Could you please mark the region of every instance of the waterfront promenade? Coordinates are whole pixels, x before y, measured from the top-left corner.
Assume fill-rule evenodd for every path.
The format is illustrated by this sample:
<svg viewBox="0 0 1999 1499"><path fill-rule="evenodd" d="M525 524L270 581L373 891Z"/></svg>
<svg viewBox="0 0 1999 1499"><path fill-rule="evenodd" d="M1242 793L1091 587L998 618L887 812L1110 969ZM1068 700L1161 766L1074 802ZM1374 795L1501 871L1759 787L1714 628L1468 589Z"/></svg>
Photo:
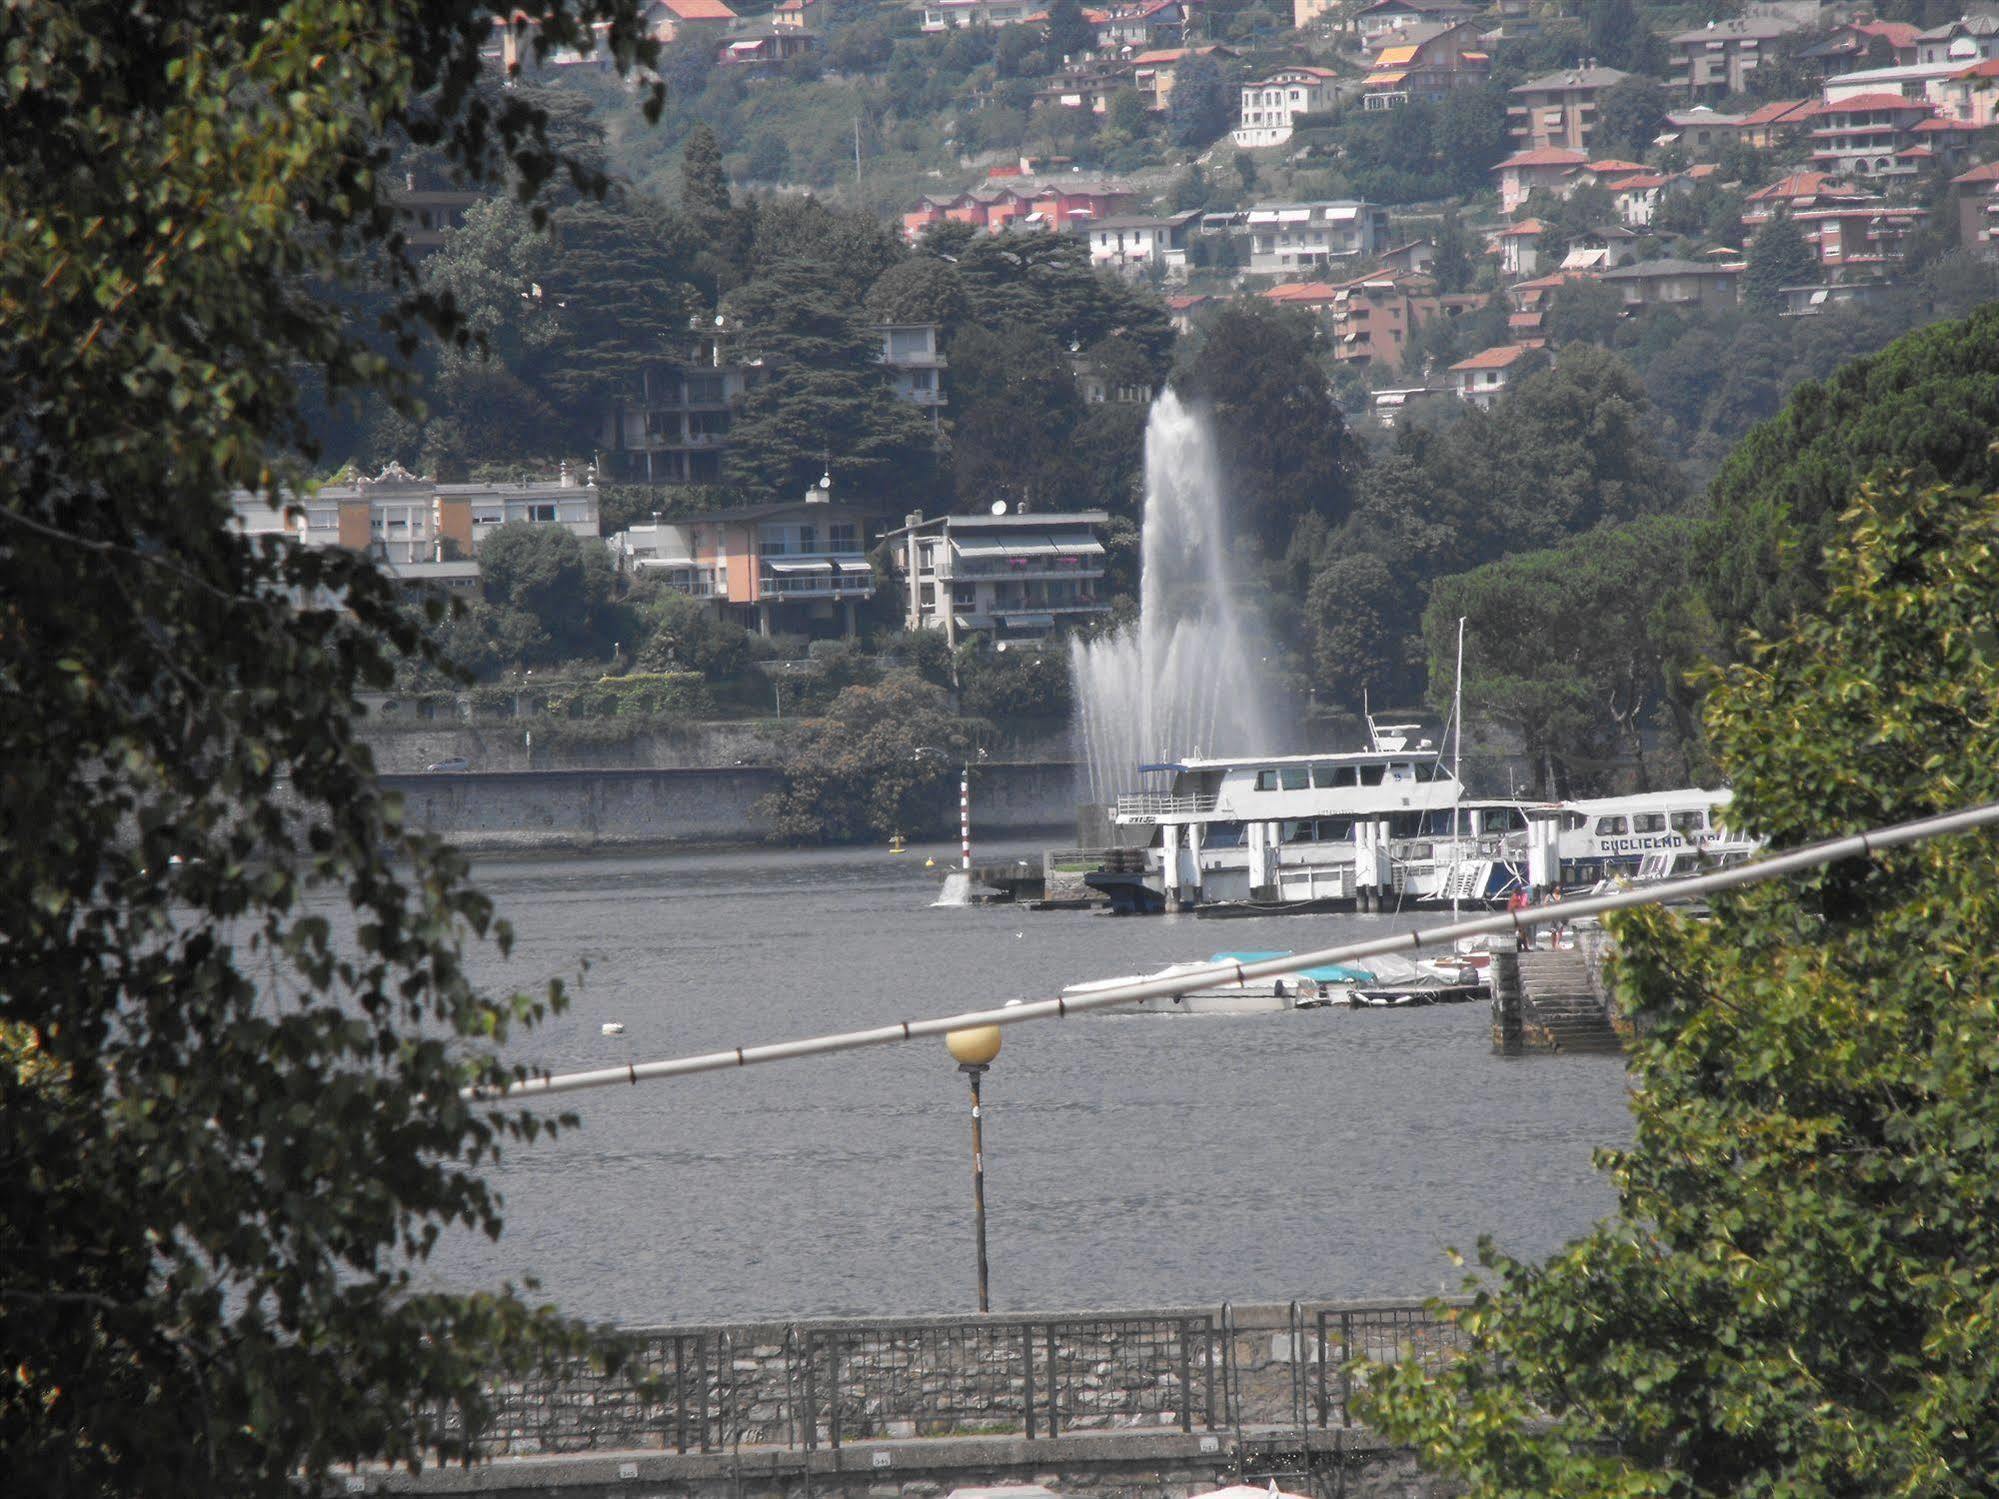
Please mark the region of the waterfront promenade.
<svg viewBox="0 0 1999 1499"><path fill-rule="evenodd" d="M631 1363L612 1377L579 1364L558 1376L495 1388L495 1419L481 1446L489 1462L468 1470L353 1476L361 1491L581 1495L668 1493L708 1499L787 1499L836 1494L851 1499L917 1499L994 1483L1038 1483L1070 1499L1177 1499L1240 1477L1276 1477L1286 1490L1322 1493L1412 1492L1413 1462L1354 1423L1352 1358L1439 1363L1462 1350L1457 1329L1419 1301L1371 1301L1036 1313L985 1317L828 1319L631 1330Z"/></svg>

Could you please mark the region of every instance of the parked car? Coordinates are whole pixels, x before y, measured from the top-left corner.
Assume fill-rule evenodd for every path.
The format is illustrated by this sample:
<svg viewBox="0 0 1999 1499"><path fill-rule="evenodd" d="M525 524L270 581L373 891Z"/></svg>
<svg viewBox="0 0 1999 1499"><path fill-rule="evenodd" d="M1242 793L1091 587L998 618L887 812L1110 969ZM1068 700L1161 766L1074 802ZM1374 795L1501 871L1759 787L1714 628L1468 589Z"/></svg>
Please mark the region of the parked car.
<svg viewBox="0 0 1999 1499"><path fill-rule="evenodd" d="M444 773L469 771L471 767L469 760L463 757L451 757L429 764L426 768L426 773Z"/></svg>

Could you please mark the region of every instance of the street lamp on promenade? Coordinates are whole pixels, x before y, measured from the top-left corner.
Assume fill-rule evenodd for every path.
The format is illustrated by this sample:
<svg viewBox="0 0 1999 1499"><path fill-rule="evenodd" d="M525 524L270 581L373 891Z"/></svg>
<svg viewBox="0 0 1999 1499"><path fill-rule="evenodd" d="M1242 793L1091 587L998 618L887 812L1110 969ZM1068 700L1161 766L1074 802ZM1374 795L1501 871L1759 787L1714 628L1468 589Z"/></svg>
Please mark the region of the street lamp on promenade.
<svg viewBox="0 0 1999 1499"><path fill-rule="evenodd" d="M978 1309L982 1314L989 1311L987 1244L983 1162L981 1080L1001 1048L1001 1031L996 1025L951 1031L946 1036L947 1047L970 1082L972 1133L973 1189L977 1275Z"/></svg>

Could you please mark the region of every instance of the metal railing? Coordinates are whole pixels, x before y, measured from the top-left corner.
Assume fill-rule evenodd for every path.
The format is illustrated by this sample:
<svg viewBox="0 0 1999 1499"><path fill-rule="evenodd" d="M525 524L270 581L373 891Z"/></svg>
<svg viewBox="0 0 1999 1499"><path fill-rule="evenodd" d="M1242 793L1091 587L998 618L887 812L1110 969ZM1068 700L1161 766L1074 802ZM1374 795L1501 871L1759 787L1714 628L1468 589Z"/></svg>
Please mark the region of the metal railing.
<svg viewBox="0 0 1999 1499"><path fill-rule="evenodd" d="M1362 1359L1385 1364L1416 1362L1426 1369L1438 1369L1469 1351L1469 1339L1452 1318L1437 1316L1427 1304L1390 1303L1378 1305L1319 1309L1315 1319L1316 1343L1313 1353L1317 1367L1315 1407L1318 1427L1353 1425L1352 1403L1356 1388L1353 1362Z"/></svg>
<svg viewBox="0 0 1999 1499"><path fill-rule="evenodd" d="M1218 798L1213 795L1173 795L1149 793L1128 793L1119 795L1115 808L1115 816L1147 816L1189 814L1207 814L1216 810Z"/></svg>

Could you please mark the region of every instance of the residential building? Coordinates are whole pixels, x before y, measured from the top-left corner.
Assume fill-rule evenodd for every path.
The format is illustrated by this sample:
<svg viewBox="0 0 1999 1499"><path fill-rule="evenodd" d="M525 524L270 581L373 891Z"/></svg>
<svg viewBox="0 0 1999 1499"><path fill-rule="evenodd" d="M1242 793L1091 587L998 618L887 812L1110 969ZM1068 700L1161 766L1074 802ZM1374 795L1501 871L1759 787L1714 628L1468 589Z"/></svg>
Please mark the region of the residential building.
<svg viewBox="0 0 1999 1499"><path fill-rule="evenodd" d="M1879 198L1823 203L1795 210L1792 215L1832 280L1862 279L1892 274L1906 257L1906 242L1928 219L1928 209L1916 205L1892 206Z"/></svg>
<svg viewBox="0 0 1999 1499"><path fill-rule="evenodd" d="M991 232L1012 228L1064 230L1092 220L1132 211L1137 196L1130 188L1114 183L1074 177L1036 183L1022 177L953 194L924 196L916 209L902 216L905 237L914 240L933 224L948 221L969 223Z"/></svg>
<svg viewBox="0 0 1999 1499"><path fill-rule="evenodd" d="M1165 297L1169 319L1177 333L1184 335L1191 332L1196 320L1206 308L1216 303L1220 299L1206 294L1176 294Z"/></svg>
<svg viewBox="0 0 1999 1499"><path fill-rule="evenodd" d="M1744 266L1737 264L1706 264L1670 258L1663 258L1626 265L1601 273L1600 282L1618 291L1627 307L1662 305L1716 307L1736 305Z"/></svg>
<svg viewBox="0 0 1999 1499"><path fill-rule="evenodd" d="M1424 239L1409 241L1380 250L1374 257L1383 271L1411 274L1427 274L1435 262L1436 248L1431 240Z"/></svg>
<svg viewBox="0 0 1999 1499"><path fill-rule="evenodd" d="M1737 123L1737 140L1760 150L1776 147L1804 132L1816 116L1819 106L1817 100L1786 100L1768 103L1739 117Z"/></svg>
<svg viewBox="0 0 1999 1499"><path fill-rule="evenodd" d="M870 527L881 519L878 510L832 500L830 481L822 480L804 501L729 508L666 522L657 515L651 525L636 525L609 540L621 566L637 576L648 576L688 596L712 603L720 617L762 634L855 635L855 606L874 596L876 582L866 554Z"/></svg>
<svg viewBox="0 0 1999 1499"><path fill-rule="evenodd" d="M1191 47L1180 47L1143 51L1132 59L1129 81L1151 111L1167 110L1182 67L1193 58L1208 58L1218 61L1237 56L1235 52L1224 46L1210 44Z"/></svg>
<svg viewBox="0 0 1999 1499"><path fill-rule="evenodd" d="M1156 393L1149 384L1129 379L1130 370L1106 371L1093 359L1081 353L1073 353L1068 361L1078 393L1086 405L1113 404L1135 406L1148 406Z"/></svg>
<svg viewBox="0 0 1999 1499"><path fill-rule="evenodd" d="M774 20L732 29L718 45L717 64L746 68L771 68L816 53L823 45L821 38L815 33L796 27L779 26Z"/></svg>
<svg viewBox="0 0 1999 1499"><path fill-rule="evenodd" d="M1095 533L1110 517L1102 511L937 517L926 521L920 513L908 515L903 527L888 534L892 564L907 586L907 628L941 628L950 644L975 633L1004 642L1042 640L1057 631L1085 624L1109 612L1109 590L1103 586L1105 549Z"/></svg>
<svg viewBox="0 0 1999 1499"><path fill-rule="evenodd" d="M1538 346L1518 343L1489 348L1451 365L1447 372L1451 384L1460 399L1482 408L1490 408L1510 383L1524 373L1522 361L1539 352Z"/></svg>
<svg viewBox="0 0 1999 1499"><path fill-rule="evenodd" d="M1594 280L1594 275L1574 272L1557 272L1518 283L1505 290L1509 305L1508 332L1513 342L1537 346L1545 342L1545 320L1555 297L1570 283Z"/></svg>
<svg viewBox="0 0 1999 1499"><path fill-rule="evenodd" d="M1741 220L1746 229L1753 232L1772 217L1826 200L1851 196L1851 191L1843 180L1827 172L1806 170L1791 173L1747 195Z"/></svg>
<svg viewBox="0 0 1999 1499"><path fill-rule="evenodd" d="M1375 390L1370 397L1370 413L1378 426L1388 430L1396 430L1410 418L1440 402L1452 399L1458 392L1451 385L1435 386L1418 386Z"/></svg>
<svg viewBox="0 0 1999 1499"><path fill-rule="evenodd" d="M1969 65L1961 71L1930 84L1929 97L1938 105L1942 118L1977 128L1987 128L1999 122L1999 58L1988 58Z"/></svg>
<svg viewBox="0 0 1999 1499"><path fill-rule="evenodd" d="M1630 75L1619 69L1587 64L1537 78L1512 88L1508 96L1509 129L1518 150L1551 149L1588 150L1597 132L1597 101L1602 92Z"/></svg>
<svg viewBox="0 0 1999 1499"><path fill-rule="evenodd" d="M443 246L450 231L462 227L466 212L483 197L478 192L422 183L415 171L405 174L404 186L390 189L390 202L396 214L398 227L410 252L419 257L431 254Z"/></svg>
<svg viewBox="0 0 1999 1499"><path fill-rule="evenodd" d="M1866 304L1876 300L1891 289L1887 282L1852 282L1782 287L1779 291L1784 303L1779 316L1808 316L1823 313L1828 307Z"/></svg>
<svg viewBox="0 0 1999 1499"><path fill-rule="evenodd" d="M780 27L801 29L822 18L831 10L831 0L780 0L771 13L772 24Z"/></svg>
<svg viewBox="0 0 1999 1499"><path fill-rule="evenodd" d="M1920 64L1955 62L1961 65L1987 58L1999 57L1999 20L1989 15L1967 16L1918 33L1916 62Z"/></svg>
<svg viewBox="0 0 1999 1499"><path fill-rule="evenodd" d="M1584 271L1593 273L1631 263L1636 257L1636 236L1631 230L1620 225L1608 225L1590 229L1568 240L1564 257L1558 269L1564 272Z"/></svg>
<svg viewBox="0 0 1999 1499"><path fill-rule="evenodd" d="M1825 77L1864 68L1890 67L1917 63L1919 28L1906 22L1851 21L1834 28L1826 39L1797 53L1798 60Z"/></svg>
<svg viewBox="0 0 1999 1499"><path fill-rule="evenodd" d="M1330 69L1301 65L1280 69L1265 77L1242 86L1239 125L1231 137L1235 145L1245 149L1280 145L1291 138L1296 116L1329 110L1334 104L1337 75Z"/></svg>
<svg viewBox="0 0 1999 1499"><path fill-rule="evenodd" d="M1379 273L1323 288L1328 295L1323 305L1333 343L1335 360L1358 368L1401 370L1408 340L1419 324L1434 317L1454 317L1484 305L1485 297L1476 294L1440 296L1430 278Z"/></svg>
<svg viewBox="0 0 1999 1499"><path fill-rule="evenodd" d="M1185 41L1189 13L1183 0L1137 0L1137 3L1115 5L1107 11L1086 11L1085 16L1093 23L1097 47L1101 50L1116 53L1179 46Z"/></svg>
<svg viewBox="0 0 1999 1499"><path fill-rule="evenodd" d="M1811 137L1811 164L1819 170L1858 178L1914 174L1919 161L1904 154L1925 141L1917 128L1934 117L1934 108L1925 101L1912 101L1899 94L1882 92L1851 95L1822 103Z"/></svg>
<svg viewBox="0 0 1999 1499"><path fill-rule="evenodd" d="M647 29L658 42L670 43L689 33L718 34L737 20L737 14L722 0L652 0L643 13Z"/></svg>
<svg viewBox="0 0 1999 1499"><path fill-rule="evenodd" d="M476 558L486 538L501 525L521 522L561 526L580 538L595 540L600 526L599 496L594 469L578 484L565 463L555 480L520 483L445 483L413 474L392 460L376 477L323 486L302 498L290 512L272 507L265 496L238 490L232 497L234 524L251 534L285 534L309 547L368 552L399 580L466 589L478 583Z"/></svg>
<svg viewBox="0 0 1999 1499"><path fill-rule="evenodd" d="M1338 260L1373 256L1389 245L1389 215L1386 208L1351 199L1321 202L1256 205L1249 210L1250 258L1247 268L1251 274L1289 274L1324 266Z"/></svg>
<svg viewBox="0 0 1999 1499"><path fill-rule="evenodd" d="M934 421L948 401L942 385L942 376L948 365L938 346L939 325L932 323L878 325L875 330L882 340L881 361L888 373L892 390L899 398L930 411Z"/></svg>
<svg viewBox="0 0 1999 1499"><path fill-rule="evenodd" d="M1491 169L1498 174L1502 212L1511 217L1535 192L1545 189L1566 197L1575 184L1575 180L1588 163L1587 153L1574 149L1542 147L1514 153Z"/></svg>
<svg viewBox="0 0 1999 1499"><path fill-rule="evenodd" d="M1502 275L1508 278L1529 277L1536 275L1540 264L1538 242L1548 226L1538 218L1528 218L1502 229L1494 238L1500 257Z"/></svg>
<svg viewBox="0 0 1999 1499"><path fill-rule="evenodd" d="M1364 110L1387 110L1401 107L1411 102L1437 102L1455 89L1481 85L1491 77L1491 60L1478 41L1477 27L1468 21L1445 25L1425 24L1411 27L1395 36L1380 51L1363 83L1362 106Z"/></svg>
<svg viewBox="0 0 1999 1499"><path fill-rule="evenodd" d="M1342 8L1342 0L1293 0L1293 27L1302 31L1320 19Z"/></svg>
<svg viewBox="0 0 1999 1499"><path fill-rule="evenodd" d="M1108 266L1133 277L1156 271L1174 280L1186 277L1186 248L1201 211L1197 209L1164 216L1115 216L1091 222L1085 227L1092 264Z"/></svg>
<svg viewBox="0 0 1999 1499"><path fill-rule="evenodd" d="M1681 174L1664 174L1647 172L1624 177L1610 191L1621 221L1630 229L1642 230L1651 228L1660 204L1668 194L1692 189L1692 181Z"/></svg>
<svg viewBox="0 0 1999 1499"><path fill-rule="evenodd" d="M1106 113L1112 96L1132 86L1126 69L1121 65L1107 62L1081 61L1067 64L1034 92L1035 106L1068 108L1100 115Z"/></svg>
<svg viewBox="0 0 1999 1499"><path fill-rule="evenodd" d="M1981 59L1969 58L1863 70L1827 78L1821 86L1821 99L1826 106L1863 96L1895 95L1912 102L1927 102L1940 106L1950 81Z"/></svg>
<svg viewBox="0 0 1999 1499"><path fill-rule="evenodd" d="M1668 42L1672 71L1667 85L1692 100L1712 100L1756 91L1755 78L1761 61L1770 55L1777 38L1799 29L1799 22L1780 15L1711 21L1704 27L1674 35Z"/></svg>
<svg viewBox="0 0 1999 1499"><path fill-rule="evenodd" d="M1665 127L1659 138L1663 142L1678 146L1693 159L1713 160L1740 139L1743 116L1723 113L1704 103L1687 110L1670 112L1665 116Z"/></svg>
<svg viewBox="0 0 1999 1499"><path fill-rule="evenodd" d="M1951 179L1959 217L1960 244L1965 248L1992 254L1999 245L1999 163L1989 163L1975 168Z"/></svg>
<svg viewBox="0 0 1999 1499"><path fill-rule="evenodd" d="M1460 0L1372 0L1356 13L1352 25L1364 49L1373 50L1389 43L1397 34L1413 26L1469 20L1481 13L1483 7Z"/></svg>
<svg viewBox="0 0 1999 1499"><path fill-rule="evenodd" d="M920 10L920 29L928 34L979 26L1006 26L1026 23L1038 15L1045 15L1045 6L1026 0L924 0L920 6L912 7Z"/></svg>
<svg viewBox="0 0 1999 1499"><path fill-rule="evenodd" d="M727 358L718 340L697 338L684 359L647 365L640 372L637 391L608 405L599 439L606 464L621 477L652 483L719 483L722 461L736 409L767 373L760 361L743 362Z"/></svg>

